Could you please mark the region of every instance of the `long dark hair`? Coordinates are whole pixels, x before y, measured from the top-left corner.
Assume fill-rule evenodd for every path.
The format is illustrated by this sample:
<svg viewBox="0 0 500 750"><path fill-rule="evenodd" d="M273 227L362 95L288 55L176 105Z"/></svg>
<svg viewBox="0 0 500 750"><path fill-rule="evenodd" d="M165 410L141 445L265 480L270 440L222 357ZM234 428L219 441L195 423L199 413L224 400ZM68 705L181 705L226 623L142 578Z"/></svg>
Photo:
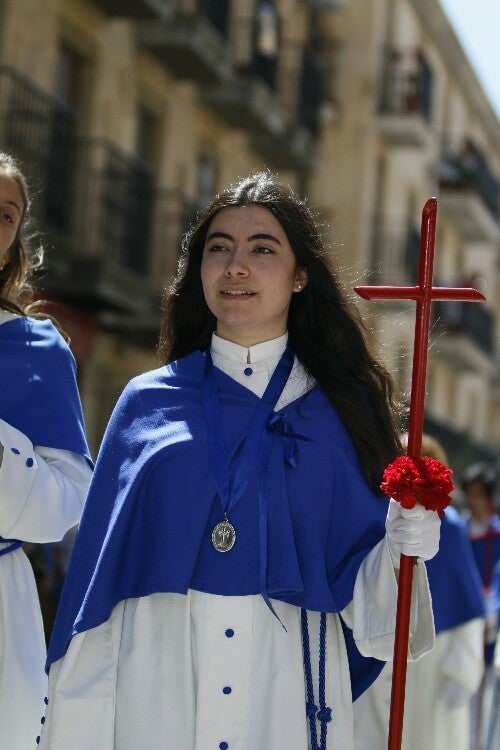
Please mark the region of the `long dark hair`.
<svg viewBox="0 0 500 750"><path fill-rule="evenodd" d="M34 290L30 280L32 273L42 263L41 248L33 252L25 235L25 231L29 216L30 202L29 191L27 181L16 160L10 155L0 151L0 175L13 180L17 185L21 194L23 204L20 222L14 239L9 249L9 258L0 271L0 308L22 315L32 315L38 318L42 303L33 300Z"/></svg>
<svg viewBox="0 0 500 750"><path fill-rule="evenodd" d="M206 304L202 289L200 267L208 227L214 216L223 208L234 206L260 205L271 211L284 229L299 265L307 270L308 283L301 293L292 295L288 318L289 343L297 357L322 388L339 414L355 445L367 480L374 491L378 493L382 471L402 451L398 431L398 408L391 376L369 351L364 326L355 308L350 305L336 277L316 223L307 205L288 186L281 184L273 174L265 171L254 173L232 185L217 195L185 237L177 274L163 301L163 315L159 343L159 353L163 362L171 362L196 350L209 347L212 333L216 327L216 320Z"/></svg>

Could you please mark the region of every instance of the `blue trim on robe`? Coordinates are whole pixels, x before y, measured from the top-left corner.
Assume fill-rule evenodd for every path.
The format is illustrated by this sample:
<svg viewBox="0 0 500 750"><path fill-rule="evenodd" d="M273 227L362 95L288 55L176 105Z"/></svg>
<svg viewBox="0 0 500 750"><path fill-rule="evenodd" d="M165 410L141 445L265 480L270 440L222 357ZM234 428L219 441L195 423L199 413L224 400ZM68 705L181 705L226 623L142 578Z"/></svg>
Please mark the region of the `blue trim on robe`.
<svg viewBox="0 0 500 750"><path fill-rule="evenodd" d="M485 613L481 579L478 573L464 521L453 507L448 507L442 519L439 550L435 557L425 563L427 570L433 609L436 634L456 627L478 617L484 617Z"/></svg>
<svg viewBox="0 0 500 750"><path fill-rule="evenodd" d="M218 553L211 544L212 527L223 517L210 466L201 389L206 360L199 350L181 360L133 379L120 397L105 434L82 517L49 648L47 667L63 655L72 636L105 622L118 601L161 592L185 593L192 588L215 594L242 595L260 594L257 482L253 481L230 515L238 538L231 552ZM278 430L273 431L269 493L267 591L269 597L317 611L339 612L351 601L358 568L366 555L384 536L388 499L375 496L366 482L351 439L325 394L317 387L279 411L294 433L308 439L298 439L294 468L286 462L287 440ZM233 457L246 434L259 397L217 369L223 425L228 454Z"/></svg>
<svg viewBox="0 0 500 750"><path fill-rule="evenodd" d="M83 456L92 464L86 440L84 423L76 378L76 364L70 349L51 321L20 316L0 324L0 418L26 435L33 444L56 449L68 450Z"/></svg>

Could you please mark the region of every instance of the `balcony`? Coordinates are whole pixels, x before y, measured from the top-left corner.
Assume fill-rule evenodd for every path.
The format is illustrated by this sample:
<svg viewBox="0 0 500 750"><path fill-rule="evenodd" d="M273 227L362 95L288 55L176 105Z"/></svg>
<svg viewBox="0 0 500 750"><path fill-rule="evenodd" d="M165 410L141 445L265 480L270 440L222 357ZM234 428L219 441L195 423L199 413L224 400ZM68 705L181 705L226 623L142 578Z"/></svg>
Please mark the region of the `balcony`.
<svg viewBox="0 0 500 750"><path fill-rule="evenodd" d="M466 141L462 149L457 152L446 155L438 166L437 171L440 194L440 203L466 240L474 240L496 242L500 239L500 195L499 182L490 169L484 155L471 141Z"/></svg>
<svg viewBox="0 0 500 750"><path fill-rule="evenodd" d="M286 170L292 168L304 171L309 170L317 166L319 159L319 152L316 140L312 134L306 128L290 123L285 123L284 130L279 133L267 134L255 134L250 138L253 146L273 168Z"/></svg>
<svg viewBox="0 0 500 750"><path fill-rule="evenodd" d="M172 12L173 0L94 0L94 4L102 10L107 16L115 17L140 19L143 18L167 18Z"/></svg>
<svg viewBox="0 0 500 750"><path fill-rule="evenodd" d="M203 85L226 82L229 78L231 73L231 58L227 37L229 29L229 0L199 0L195 3L184 0L177 0L169 17L161 21L144 21L138 24L136 32L139 44L155 55L174 76L196 81Z"/></svg>
<svg viewBox="0 0 500 750"><path fill-rule="evenodd" d="M465 369L476 369L481 363L490 368L494 350L494 315L484 303L459 302L451 301L437 301L432 304L432 321L433 351L437 351L459 367Z"/></svg>
<svg viewBox="0 0 500 750"><path fill-rule="evenodd" d="M379 103L378 123L381 132L388 142L394 146L411 147L427 147L432 140L431 119L433 77L432 72L421 51L406 51L391 49L386 53L383 71L382 91Z"/></svg>
<svg viewBox="0 0 500 750"><path fill-rule="evenodd" d="M56 226L46 219L41 228L54 243L48 256L47 276L41 279L40 284L48 293L61 299L77 301L82 309L101 311L111 310L148 316L152 308L156 291L152 270L154 249L153 235L158 207L158 194L155 188L155 174L153 168L133 155L127 154L105 140L75 140L73 145L72 164L73 176L63 197L65 224Z"/></svg>
<svg viewBox="0 0 500 750"><path fill-rule="evenodd" d="M233 76L227 83L222 86L213 87L202 92L202 99L222 118L231 126L270 135L277 138L284 137L286 132L286 123L283 110L273 91L258 77L247 72L238 76Z"/></svg>
<svg viewBox="0 0 500 750"><path fill-rule="evenodd" d="M29 79L12 68L0 66L0 148L12 154L21 162L30 182L32 191L33 211L39 224L51 226L58 230L64 230L67 224L69 207L67 199L68 187L74 167L73 150L76 116L74 111L55 97L43 91L32 83Z"/></svg>
<svg viewBox="0 0 500 750"><path fill-rule="evenodd" d="M271 40L266 38L266 46L259 47L258 16L253 17L238 17L233 20L231 28L231 56L232 74L226 82L207 87L201 93L206 104L212 108L217 115L225 120L230 126L243 129L255 136L263 142L265 147L266 136L273 138L285 137L286 130L286 117L278 96L280 47L279 36L271 34Z"/></svg>
<svg viewBox="0 0 500 750"><path fill-rule="evenodd" d="M97 313L111 309L146 317L157 304L154 298L157 293L152 266L156 250L154 233L157 213L162 209L160 197L155 188L155 171L133 155L125 154L108 142L78 139L75 134L75 113L55 97L39 89L25 76L10 68L2 67L0 71L0 147L19 159L32 186L34 223L48 249L43 274L37 284L51 296L74 303L81 309Z"/></svg>
<svg viewBox="0 0 500 750"><path fill-rule="evenodd" d="M274 53L265 55L256 45L256 39L250 19L236 19L234 23L235 44L245 48L245 41L254 40L251 54L245 59L240 59L235 51L233 58L236 72L231 81L223 87L215 86L205 91L203 95L206 102L233 127L244 129L249 133L253 146L277 169L288 169L292 166L305 171L317 164L317 141L321 124L322 107L329 103L329 90L327 86L327 61L319 56L311 47L293 40L280 39Z"/></svg>

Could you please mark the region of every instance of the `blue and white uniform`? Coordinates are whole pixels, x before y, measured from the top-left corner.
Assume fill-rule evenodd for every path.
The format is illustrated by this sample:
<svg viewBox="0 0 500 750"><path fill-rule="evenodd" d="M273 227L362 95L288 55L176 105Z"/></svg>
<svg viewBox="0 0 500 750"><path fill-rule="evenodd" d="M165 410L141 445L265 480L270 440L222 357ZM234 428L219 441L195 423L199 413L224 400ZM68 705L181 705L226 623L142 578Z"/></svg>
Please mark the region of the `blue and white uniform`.
<svg viewBox="0 0 500 750"><path fill-rule="evenodd" d="M210 538L214 523L221 520L222 510L211 477L199 387L204 357L200 352L137 379L126 389L105 436L79 532L49 653L50 672L47 714L39 746L45 750L176 748L187 750L305 750L309 743L300 608L307 610L314 688L318 697L318 642L320 611L326 611L326 703L331 709L326 748L353 750L351 675L348 652L357 646L359 657L392 658L397 592L396 578L384 534L387 501L370 493L351 442L329 404L296 359L276 408L279 423L270 453L271 467L267 517L268 552L265 593L260 589L258 499L253 486L229 515L237 534L235 547L225 554L213 550ZM228 446L237 446L246 429L247 409L252 413L286 347L286 336L247 349L213 336L211 352L219 377ZM410 649L415 658L433 647L434 629L425 566L419 563L414 580ZM307 423L312 411L328 431L318 433ZM330 445L328 429L337 431L338 443ZM263 594L268 594L279 621L266 604ZM120 435L126 460L118 459Z"/></svg>
<svg viewBox="0 0 500 750"><path fill-rule="evenodd" d="M91 476L91 465L83 431L83 423L74 374L74 362L68 347L49 321L38 321L13 315L0 310L0 510L0 669L0 747L19 750L33 747L39 730L47 684L44 668L46 650L39 601L32 568L19 542L46 542L60 540L68 529L78 523ZM68 398L68 403L60 408L53 405L61 398ZM59 431L59 420L64 422Z"/></svg>

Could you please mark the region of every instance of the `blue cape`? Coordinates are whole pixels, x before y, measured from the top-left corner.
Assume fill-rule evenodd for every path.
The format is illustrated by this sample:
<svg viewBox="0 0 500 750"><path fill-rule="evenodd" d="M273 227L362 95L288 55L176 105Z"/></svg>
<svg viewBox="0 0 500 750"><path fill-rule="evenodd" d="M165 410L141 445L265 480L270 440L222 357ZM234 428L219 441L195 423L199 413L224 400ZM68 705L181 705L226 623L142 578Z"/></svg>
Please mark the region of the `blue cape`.
<svg viewBox="0 0 500 750"><path fill-rule="evenodd" d="M442 519L439 550L435 557L426 562L433 609L436 633L451 629L478 617L483 617L485 612L481 581L472 552L465 523L454 508L448 506Z"/></svg>
<svg viewBox="0 0 500 750"><path fill-rule="evenodd" d="M489 589L492 581L493 569L497 561L500 560L500 518L497 516L493 516L488 529L483 535L471 536L471 541L473 552L479 572L485 588Z"/></svg>
<svg viewBox="0 0 500 750"><path fill-rule="evenodd" d="M92 464L86 441L84 423L76 379L76 365L72 354L63 338L49 320L37 320L27 317L17 317L0 325L0 418L25 434L33 444L51 448L68 450L82 455Z"/></svg>
<svg viewBox="0 0 500 750"><path fill-rule="evenodd" d="M245 493L229 517L236 530L237 542L229 552L219 554L211 543L212 529L223 517L210 465L202 391L205 356L198 350L183 359L132 380L121 395L106 430L79 529L50 644L47 665L62 657L72 636L105 622L117 602L158 592L185 593L191 588L215 594L246 595L260 593L259 566L258 465ZM273 431L269 477L267 593L270 597L312 610L338 613L350 602L359 566L368 552L384 537L387 499L374 496L365 480L352 441L323 391L318 387L279 411L267 428ZM216 370L227 455L237 456L259 398L221 371ZM370 660L377 674L384 664Z"/></svg>

